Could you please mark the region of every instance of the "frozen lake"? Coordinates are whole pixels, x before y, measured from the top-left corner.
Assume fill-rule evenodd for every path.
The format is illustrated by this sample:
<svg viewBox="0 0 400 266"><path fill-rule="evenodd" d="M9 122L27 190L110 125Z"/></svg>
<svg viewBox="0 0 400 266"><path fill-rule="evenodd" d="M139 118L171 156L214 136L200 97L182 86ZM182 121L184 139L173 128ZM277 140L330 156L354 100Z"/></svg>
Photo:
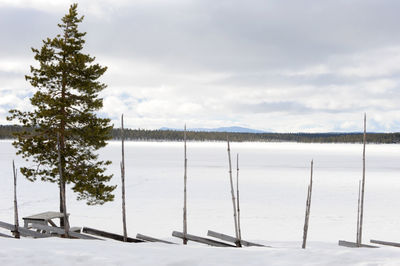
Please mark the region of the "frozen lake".
<svg viewBox="0 0 400 266"><path fill-rule="evenodd" d="M299 246L302 239L306 196L310 173L310 161L314 158L314 183L308 239L311 243L321 241L334 244L340 239L355 241L358 182L362 175L362 144L309 144L287 143L231 143L232 158L236 158L236 153L240 153L240 178L242 235L244 239L268 242L290 241ZM183 143L171 142L126 142L126 181L128 234L134 236L138 233L170 239L172 230L182 231L183 181ZM206 236L208 229L234 235L228 168L227 146L222 142L188 142L188 233ZM363 240L367 243L371 238L399 242L400 208L400 145L367 145L365 206ZM115 201L101 206L90 206L76 200L74 195L69 190L67 206L72 226L89 226L115 232L122 232L120 190L118 186ZM32 183L19 175L18 194L20 218L40 212L58 209L58 190L56 185L39 181ZM0 141L0 172L2 180L0 187L0 221L13 222L13 205L11 160L15 158L17 166L23 166L23 160L17 157L10 141ZM120 142L111 142L101 153L101 158L113 161L108 171L114 174L113 184L120 184Z"/></svg>

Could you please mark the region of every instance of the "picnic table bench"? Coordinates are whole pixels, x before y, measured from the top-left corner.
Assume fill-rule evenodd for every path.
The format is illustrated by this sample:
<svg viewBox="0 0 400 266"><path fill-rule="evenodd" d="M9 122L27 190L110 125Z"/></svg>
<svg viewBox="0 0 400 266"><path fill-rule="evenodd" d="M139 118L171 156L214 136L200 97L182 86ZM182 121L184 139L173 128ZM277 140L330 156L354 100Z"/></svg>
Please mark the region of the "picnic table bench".
<svg viewBox="0 0 400 266"><path fill-rule="evenodd" d="M24 227L26 228L30 228L31 226L29 225L34 223L37 224L49 225L49 224L54 227L58 227L57 226L52 220L53 219L58 219L56 218L63 219L64 215L63 213L57 212L47 211L49 212L45 212L33 215L26 217L23 218L24 222ZM69 214L66 215L69 216Z"/></svg>

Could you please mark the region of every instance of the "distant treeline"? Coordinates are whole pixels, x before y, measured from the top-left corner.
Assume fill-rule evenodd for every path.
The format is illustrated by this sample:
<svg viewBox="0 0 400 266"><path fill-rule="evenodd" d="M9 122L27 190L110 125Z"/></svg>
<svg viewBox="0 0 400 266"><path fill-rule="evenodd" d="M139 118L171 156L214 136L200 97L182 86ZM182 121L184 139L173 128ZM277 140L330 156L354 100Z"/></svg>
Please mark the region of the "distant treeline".
<svg viewBox="0 0 400 266"><path fill-rule="evenodd" d="M362 143L363 133L237 133L215 132L191 132L187 132L187 139L194 141L225 141L228 135L230 141L241 142L292 142L315 143ZM125 136L126 140L153 141L183 141L183 131L165 130L125 129ZM367 141L370 143L400 143L400 133L367 133ZM0 139L9 139L14 138L12 133L24 130L21 126L0 125ZM121 129L112 129L112 138L117 141L121 136Z"/></svg>

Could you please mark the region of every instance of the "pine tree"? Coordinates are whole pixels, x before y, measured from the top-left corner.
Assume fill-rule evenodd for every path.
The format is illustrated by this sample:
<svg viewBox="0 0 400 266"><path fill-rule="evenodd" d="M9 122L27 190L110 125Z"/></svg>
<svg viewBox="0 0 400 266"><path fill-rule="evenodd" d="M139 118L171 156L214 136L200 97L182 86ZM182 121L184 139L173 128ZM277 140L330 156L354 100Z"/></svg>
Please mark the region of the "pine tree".
<svg viewBox="0 0 400 266"><path fill-rule="evenodd" d="M90 205L101 204L114 199L113 191L115 186L106 185L113 175L105 175L106 167L111 161L100 161L96 152L106 145L111 136L112 126L109 119L97 117L95 112L102 108L103 102L98 94L107 86L97 80L105 73L107 68L94 63L95 58L82 52L85 42L83 38L86 33L78 32L78 24L83 21L83 16L78 17L77 4L73 4L58 26L62 33L52 39L48 38L43 41L43 45L40 50L32 48L35 60L39 63L39 67L31 67L31 74L24 77L37 90L31 99L32 111L23 112L18 110L10 110L9 120L18 120L23 126L25 130L16 134L17 140L13 142L18 154L29 161L29 166L21 167L21 172L29 181L41 180L57 183L60 189L60 212L63 212L62 197L62 187L69 183L73 191L77 193L78 200L85 200ZM59 144L61 167L64 178L60 179L58 164L57 135L59 135ZM60 184L60 180L64 180L64 184Z"/></svg>

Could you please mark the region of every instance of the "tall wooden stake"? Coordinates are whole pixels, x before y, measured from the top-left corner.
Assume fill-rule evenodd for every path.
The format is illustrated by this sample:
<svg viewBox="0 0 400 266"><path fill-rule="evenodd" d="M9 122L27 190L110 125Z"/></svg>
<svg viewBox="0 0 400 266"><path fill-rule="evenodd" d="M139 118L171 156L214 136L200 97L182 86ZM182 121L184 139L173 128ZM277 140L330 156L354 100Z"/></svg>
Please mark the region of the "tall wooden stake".
<svg viewBox="0 0 400 266"><path fill-rule="evenodd" d="M123 230L123 241L126 242L127 242L127 236L126 217L125 198L125 168L124 149L124 124L123 113L121 116L121 132L122 156L122 160L120 164L121 170L122 191L122 210Z"/></svg>
<svg viewBox="0 0 400 266"><path fill-rule="evenodd" d="M183 244L186 245L187 243L187 187L186 189L187 183L187 152L186 143L187 139L186 132L186 125L185 123L184 130L184 197L183 216Z"/></svg>
<svg viewBox="0 0 400 266"><path fill-rule="evenodd" d="M313 159L311 162L311 168L310 183L308 187L308 190L306 204L305 222L304 224L303 239L302 248L305 249L306 247L307 236L309 223L310 210L312 193L313 174Z"/></svg>
<svg viewBox="0 0 400 266"><path fill-rule="evenodd" d="M358 201L357 218L357 231L356 240L357 246L361 247L361 243L359 243L360 224L360 205L361 189L361 180L359 180L359 186Z"/></svg>
<svg viewBox="0 0 400 266"><path fill-rule="evenodd" d="M241 247L241 244L239 238L238 224L237 217L237 213L235 197L233 182L232 175L231 155L230 152L230 145L228 137L227 138L227 143L228 147L227 152L228 150L229 168L229 172L231 189L232 201L233 205L234 217L235 233L237 241L236 240L236 245L237 247Z"/></svg>
<svg viewBox="0 0 400 266"><path fill-rule="evenodd" d="M237 167L237 180L236 185L237 183L237 190L236 188L237 194L237 199L236 197L237 203L237 212L238 230L239 242L241 242L241 234L240 217L240 206L239 201L240 203L239 196L239 154L237 154L237 159L236 163Z"/></svg>
<svg viewBox="0 0 400 266"><path fill-rule="evenodd" d="M58 160L58 164L60 180L60 185L62 193L61 194L63 208L64 214L63 212L64 218L63 216L64 226L65 236L68 237L69 237L69 227L68 216L66 206L66 191L64 186L65 184L63 176L62 167L61 157L61 153L60 138L59 133L57 133L57 144Z"/></svg>
<svg viewBox="0 0 400 266"><path fill-rule="evenodd" d="M362 179L361 194L360 213L359 233L359 238L357 242L360 246L362 242L362 236L363 218L364 202L365 182L365 158L366 138L366 115L364 112L364 125L363 144L363 174Z"/></svg>
<svg viewBox="0 0 400 266"><path fill-rule="evenodd" d="M14 185L14 222L15 228L13 233L15 238L20 238L20 234L18 230L19 224L18 214L17 199L17 189L16 191L17 185L17 172L15 167L14 160L12 162L13 167Z"/></svg>

